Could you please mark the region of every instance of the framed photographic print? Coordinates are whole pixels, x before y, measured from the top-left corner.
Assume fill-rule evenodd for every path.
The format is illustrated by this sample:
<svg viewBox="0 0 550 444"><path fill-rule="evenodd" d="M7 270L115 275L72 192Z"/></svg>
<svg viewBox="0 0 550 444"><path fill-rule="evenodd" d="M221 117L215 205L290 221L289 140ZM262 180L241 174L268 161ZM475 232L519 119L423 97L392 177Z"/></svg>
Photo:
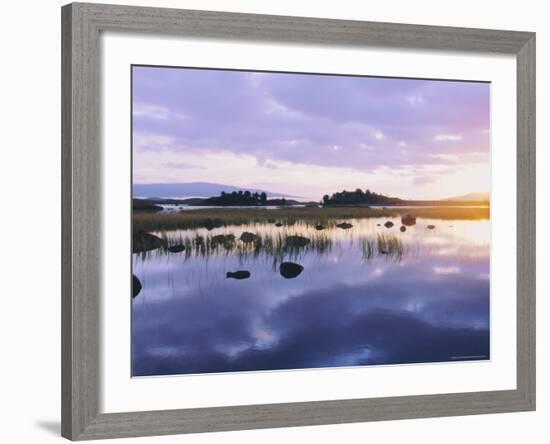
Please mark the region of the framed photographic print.
<svg viewBox="0 0 550 444"><path fill-rule="evenodd" d="M535 396L535 37L533 33L76 3L63 7L63 169L62 434L69 439L92 439L534 410Z"/></svg>

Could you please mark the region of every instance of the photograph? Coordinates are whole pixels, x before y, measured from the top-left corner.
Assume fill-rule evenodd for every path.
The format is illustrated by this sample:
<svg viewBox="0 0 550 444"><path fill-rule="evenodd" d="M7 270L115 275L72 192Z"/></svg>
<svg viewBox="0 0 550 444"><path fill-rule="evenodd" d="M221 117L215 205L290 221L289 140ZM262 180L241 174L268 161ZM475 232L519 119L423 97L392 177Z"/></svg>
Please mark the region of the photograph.
<svg viewBox="0 0 550 444"><path fill-rule="evenodd" d="M382 77L318 73L274 72L170 66L131 65L132 206L131 301L131 376L136 377L390 365L441 363L490 360L491 227L490 208L491 176L491 85L489 81Z"/></svg>

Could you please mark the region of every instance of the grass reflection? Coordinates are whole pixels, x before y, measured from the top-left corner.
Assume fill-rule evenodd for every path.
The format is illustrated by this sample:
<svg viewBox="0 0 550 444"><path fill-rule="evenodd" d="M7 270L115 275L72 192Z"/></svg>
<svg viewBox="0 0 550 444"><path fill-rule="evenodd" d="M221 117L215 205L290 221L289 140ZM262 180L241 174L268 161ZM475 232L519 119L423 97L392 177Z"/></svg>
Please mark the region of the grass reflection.
<svg viewBox="0 0 550 444"><path fill-rule="evenodd" d="M378 234L376 239L361 239L361 243L362 257L363 261L369 261L378 255L382 255L391 260L399 263L403 259L405 252L405 247L402 241L396 236L392 234Z"/></svg>
<svg viewBox="0 0 550 444"><path fill-rule="evenodd" d="M137 253L136 257L144 261L153 256L167 256L180 257L186 260L201 258L206 260L212 257L235 256L242 262L250 258L254 259L261 258L271 261L274 268L286 260L299 261L307 256L324 256L332 252L335 246L339 245L341 232L337 227L317 232L311 230L275 232L269 230L265 232L245 232L249 237L232 233L214 234L201 234L188 230L169 233L163 232L160 236L163 246L153 250ZM398 262L403 258L406 248L402 241L394 234L377 234L376 236L354 235L350 233L349 238L353 241L357 236L361 248L363 261L367 261L379 256Z"/></svg>

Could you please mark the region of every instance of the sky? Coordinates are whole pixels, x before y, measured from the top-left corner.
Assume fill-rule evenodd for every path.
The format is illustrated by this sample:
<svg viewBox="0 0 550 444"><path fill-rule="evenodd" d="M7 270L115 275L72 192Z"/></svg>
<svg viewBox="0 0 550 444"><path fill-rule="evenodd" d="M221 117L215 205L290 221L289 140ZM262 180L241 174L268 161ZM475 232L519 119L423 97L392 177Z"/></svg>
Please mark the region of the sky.
<svg viewBox="0 0 550 444"><path fill-rule="evenodd" d="M280 73L133 66L133 183L163 183L210 182L264 190L318 200L324 195L343 190L365 189L403 198L420 199L437 199L490 190L490 87L489 83Z"/></svg>

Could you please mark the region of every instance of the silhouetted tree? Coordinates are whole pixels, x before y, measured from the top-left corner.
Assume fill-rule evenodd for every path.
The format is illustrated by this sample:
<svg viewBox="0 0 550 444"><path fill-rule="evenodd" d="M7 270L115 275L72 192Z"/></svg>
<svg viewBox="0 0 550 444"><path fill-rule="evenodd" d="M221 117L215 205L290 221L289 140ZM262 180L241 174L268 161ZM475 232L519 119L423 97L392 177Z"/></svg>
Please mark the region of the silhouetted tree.
<svg viewBox="0 0 550 444"><path fill-rule="evenodd" d="M256 192L253 193L248 190L241 190L237 191L233 191L229 193L222 191L218 197L211 197L203 200L201 204L205 205L228 206L255 206L267 204L267 196L265 192L260 193Z"/></svg>
<svg viewBox="0 0 550 444"><path fill-rule="evenodd" d="M327 195L323 196L323 205L353 205L355 204L370 205L398 204L401 200L394 197L389 197L385 195L372 192L368 189L364 192L359 188L354 191L348 191L344 190L340 192L333 193L330 197Z"/></svg>

